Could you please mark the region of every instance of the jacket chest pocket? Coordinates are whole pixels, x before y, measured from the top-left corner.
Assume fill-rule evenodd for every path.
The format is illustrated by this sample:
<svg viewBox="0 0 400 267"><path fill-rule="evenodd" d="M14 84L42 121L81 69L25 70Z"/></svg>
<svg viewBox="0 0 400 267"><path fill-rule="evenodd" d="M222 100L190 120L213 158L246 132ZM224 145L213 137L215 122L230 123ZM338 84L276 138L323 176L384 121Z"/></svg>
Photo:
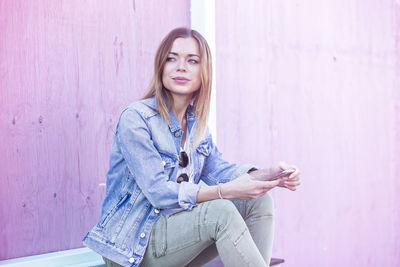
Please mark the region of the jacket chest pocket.
<svg viewBox="0 0 400 267"><path fill-rule="evenodd" d="M196 154L197 156L199 169L202 169L205 162L205 159L210 155L211 149L210 144L206 141L204 141L198 146L196 150Z"/></svg>
<svg viewBox="0 0 400 267"><path fill-rule="evenodd" d="M168 154L160 153L161 159L161 164L162 164L164 168L164 172L168 177L170 179L174 169L177 166L178 162L177 156L174 155L174 156Z"/></svg>

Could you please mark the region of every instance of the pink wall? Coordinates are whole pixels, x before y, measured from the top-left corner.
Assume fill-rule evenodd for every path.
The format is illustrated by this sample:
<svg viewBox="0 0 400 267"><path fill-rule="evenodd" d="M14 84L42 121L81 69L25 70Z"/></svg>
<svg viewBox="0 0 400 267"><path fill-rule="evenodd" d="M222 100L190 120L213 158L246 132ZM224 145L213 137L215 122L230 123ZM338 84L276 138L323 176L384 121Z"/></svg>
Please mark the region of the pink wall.
<svg viewBox="0 0 400 267"><path fill-rule="evenodd" d="M253 162L265 167L280 159L297 164L303 172L303 185L297 193L275 190L277 228L274 256L286 258L285 266L400 266L400 196L400 33L400 5L395 0L369 1L261 1L218 1L216 3L217 29L218 145L227 158L237 162ZM152 58L160 39L174 26L189 26L189 1L167 1L34 1L10 1L0 3L0 153L0 260L71 248L80 247L83 235L97 221L104 188L99 186L105 179L113 127L122 108L143 94L152 72ZM240 138L241 146L234 146Z"/></svg>
<svg viewBox="0 0 400 267"><path fill-rule="evenodd" d="M321 1L317 0L299 1L221 1L216 1L217 91L217 105L218 145L228 159L239 162L254 162L264 167L281 160L298 165L302 171L303 185L296 193L277 189L273 193L276 204L276 238L273 256L286 258L285 267L316 266L400 266L400 57L400 2L392 0L369 1Z"/></svg>
<svg viewBox="0 0 400 267"><path fill-rule="evenodd" d="M190 26L189 2L184 0L165 1L81 1L75 0L57 1L47 0L35 1L1 1L0 8L0 108L0 260L83 246L80 240L98 219L104 190L99 184L105 182L105 176L108 166L109 152L114 125L122 108L132 101L141 97L146 89L152 72L153 56L162 37L175 26Z"/></svg>

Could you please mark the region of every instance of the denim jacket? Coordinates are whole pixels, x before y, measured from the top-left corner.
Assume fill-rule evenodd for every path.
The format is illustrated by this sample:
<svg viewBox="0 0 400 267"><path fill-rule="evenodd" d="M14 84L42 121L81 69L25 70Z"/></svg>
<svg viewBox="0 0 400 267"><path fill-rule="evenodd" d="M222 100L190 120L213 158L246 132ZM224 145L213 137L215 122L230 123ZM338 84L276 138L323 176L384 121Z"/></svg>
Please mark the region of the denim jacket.
<svg viewBox="0 0 400 267"><path fill-rule="evenodd" d="M200 185L197 183L201 180L210 185L228 182L249 171L254 166L248 165L239 166L229 163L221 158L221 154L212 141L211 135L207 133L205 137L191 156L196 171L194 177L194 183L184 182L176 183L178 169L180 145L183 132L177 119L171 111L168 125L163 119L157 109L155 97L131 103L122 113L117 124L112 145L110 159L110 168L107 174L106 191L105 197L102 207L100 220L84 238L83 243L94 251L115 262L124 266L138 266L142 259L147 246L153 225L161 215L160 210L165 209L181 208L189 211L196 205L197 195ZM196 117L190 105L186 112L188 130L195 129L194 125Z"/></svg>

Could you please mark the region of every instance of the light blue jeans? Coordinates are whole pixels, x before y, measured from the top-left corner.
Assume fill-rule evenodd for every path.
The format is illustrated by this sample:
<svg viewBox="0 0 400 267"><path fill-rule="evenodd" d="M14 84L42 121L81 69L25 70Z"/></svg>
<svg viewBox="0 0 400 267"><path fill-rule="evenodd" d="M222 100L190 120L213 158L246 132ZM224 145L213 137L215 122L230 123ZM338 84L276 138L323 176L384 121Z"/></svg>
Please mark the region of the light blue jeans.
<svg viewBox="0 0 400 267"><path fill-rule="evenodd" d="M249 266L254 267L269 266L272 249L274 227L273 214L273 201L268 193L262 197L251 200L243 200L233 199L229 200L221 199L204 202L199 204L190 211L181 211L160 217L153 227L147 249L140 267L157 266L174 266L202 266L219 255L225 267L236 266ZM118 267L119 265L105 258L108 267Z"/></svg>

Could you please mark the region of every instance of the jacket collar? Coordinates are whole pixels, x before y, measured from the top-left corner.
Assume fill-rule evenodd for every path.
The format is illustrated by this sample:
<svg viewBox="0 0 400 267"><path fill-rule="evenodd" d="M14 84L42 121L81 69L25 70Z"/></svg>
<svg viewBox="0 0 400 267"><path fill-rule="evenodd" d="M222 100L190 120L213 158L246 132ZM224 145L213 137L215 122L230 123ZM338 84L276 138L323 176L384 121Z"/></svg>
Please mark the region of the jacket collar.
<svg viewBox="0 0 400 267"><path fill-rule="evenodd" d="M175 132L181 128L180 124L178 120L172 111L173 110L170 110L169 115L169 120L168 125L171 132ZM155 97L154 96L150 98L148 98L143 100L143 103L155 111L159 113ZM195 119L195 114L193 110L193 100L189 105L186 112L186 117L189 125L189 121L194 121Z"/></svg>

